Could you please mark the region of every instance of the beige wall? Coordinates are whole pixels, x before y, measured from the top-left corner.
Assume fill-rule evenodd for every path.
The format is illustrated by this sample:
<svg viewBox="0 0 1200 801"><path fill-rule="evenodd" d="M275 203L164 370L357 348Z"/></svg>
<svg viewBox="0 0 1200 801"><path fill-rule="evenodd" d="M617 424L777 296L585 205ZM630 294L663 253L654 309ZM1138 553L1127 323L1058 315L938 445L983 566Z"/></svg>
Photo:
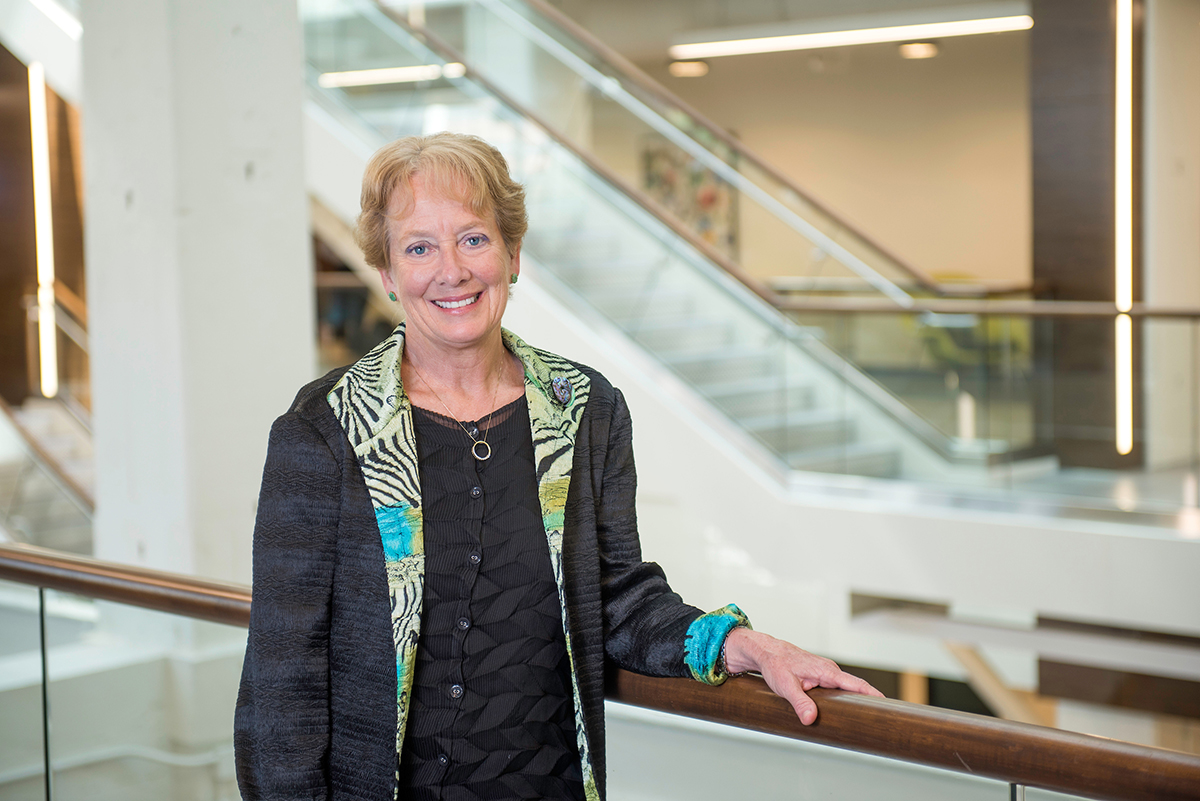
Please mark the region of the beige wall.
<svg viewBox="0 0 1200 801"><path fill-rule="evenodd" d="M1144 125L1144 297L1149 304L1169 306L1200 306L1200 3L1195 0L1151 0L1147 5Z"/></svg>
<svg viewBox="0 0 1200 801"><path fill-rule="evenodd" d="M1025 282L1031 275L1030 155L1027 36L1021 32L944 40L939 57L916 62L900 59L895 45L875 45L831 50L712 59L707 77L680 80L666 74L666 59L638 65L722 126L734 132L756 152L845 215L902 258L935 275ZM769 245L747 228L745 246L760 251ZM796 255L781 249L774 260L785 264Z"/></svg>

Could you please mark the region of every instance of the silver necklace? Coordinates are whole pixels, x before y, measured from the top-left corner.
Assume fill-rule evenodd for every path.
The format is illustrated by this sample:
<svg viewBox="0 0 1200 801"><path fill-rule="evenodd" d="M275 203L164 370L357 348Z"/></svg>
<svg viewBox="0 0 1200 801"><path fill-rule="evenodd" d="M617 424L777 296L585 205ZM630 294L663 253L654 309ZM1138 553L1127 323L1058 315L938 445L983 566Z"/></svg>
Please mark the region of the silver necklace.
<svg viewBox="0 0 1200 801"><path fill-rule="evenodd" d="M410 359L409 364L415 374L430 390L449 415L462 429L472 441L471 452L473 457L478 461L485 461L490 459L492 451L487 441L487 436L492 426L492 422L489 414L489 425L484 431L482 439L476 438L450 409L431 384L417 369ZM501 381L497 380L496 386L491 407L494 413L499 388Z"/></svg>

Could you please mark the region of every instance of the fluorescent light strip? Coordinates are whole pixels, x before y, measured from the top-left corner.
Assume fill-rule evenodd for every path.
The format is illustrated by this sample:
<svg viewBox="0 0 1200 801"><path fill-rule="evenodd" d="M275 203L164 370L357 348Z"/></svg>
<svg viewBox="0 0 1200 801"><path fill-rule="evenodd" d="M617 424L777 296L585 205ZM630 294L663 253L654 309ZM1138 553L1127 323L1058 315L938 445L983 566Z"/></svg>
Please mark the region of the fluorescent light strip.
<svg viewBox="0 0 1200 801"><path fill-rule="evenodd" d="M1128 455L1133 449L1133 362L1132 321L1128 314L1118 314L1115 323L1116 359L1116 450L1121 455Z"/></svg>
<svg viewBox="0 0 1200 801"><path fill-rule="evenodd" d="M1033 26L1033 18L1027 15L1014 16L815 33L673 45L668 50L671 57L678 60L700 59L736 55L777 52L891 42L899 42L991 33L1026 30Z"/></svg>
<svg viewBox="0 0 1200 801"><path fill-rule="evenodd" d="M1133 40L1132 0L1116 0L1115 162L1115 297L1118 311L1127 312L1131 309L1133 300L1133 58L1132 50Z"/></svg>
<svg viewBox="0 0 1200 801"><path fill-rule="evenodd" d="M1114 269L1116 306L1118 311L1127 312L1132 308L1133 296L1133 0L1116 0L1115 128L1115 229L1114 233L1115 261ZM1116 317L1115 365L1116 373L1115 423L1117 452L1122 455L1130 454L1133 446L1133 396L1132 321L1126 313Z"/></svg>
<svg viewBox="0 0 1200 801"><path fill-rule="evenodd" d="M57 329L55 315L54 289L55 275L50 160L45 74L41 62L32 62L28 68L29 100L31 130L36 252L38 291L39 364L41 391L45 397L54 397L58 392Z"/></svg>
<svg viewBox="0 0 1200 801"><path fill-rule="evenodd" d="M318 83L322 88L340 88L361 86L410 83L435 80L444 77L450 79L462 78L465 74L465 67L460 63L453 62L443 65L435 64L324 73L319 76Z"/></svg>

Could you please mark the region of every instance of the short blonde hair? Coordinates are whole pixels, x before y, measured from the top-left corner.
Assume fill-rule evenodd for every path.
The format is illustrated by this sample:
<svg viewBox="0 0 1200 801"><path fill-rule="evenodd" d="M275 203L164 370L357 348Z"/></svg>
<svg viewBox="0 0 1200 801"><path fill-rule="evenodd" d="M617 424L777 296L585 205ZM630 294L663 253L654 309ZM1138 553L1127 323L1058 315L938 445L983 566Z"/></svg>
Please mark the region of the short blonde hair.
<svg viewBox="0 0 1200 801"><path fill-rule="evenodd" d="M458 196L471 211L483 219L492 214L511 257L519 251L528 226L523 187L511 178L506 160L498 150L478 137L456 133L443 132L430 135L404 137L384 146L373 155L364 172L359 214L355 232L356 241L371 266L383 270L391 266L387 226L389 205L396 190L402 187L410 190L413 177L420 175L450 195Z"/></svg>

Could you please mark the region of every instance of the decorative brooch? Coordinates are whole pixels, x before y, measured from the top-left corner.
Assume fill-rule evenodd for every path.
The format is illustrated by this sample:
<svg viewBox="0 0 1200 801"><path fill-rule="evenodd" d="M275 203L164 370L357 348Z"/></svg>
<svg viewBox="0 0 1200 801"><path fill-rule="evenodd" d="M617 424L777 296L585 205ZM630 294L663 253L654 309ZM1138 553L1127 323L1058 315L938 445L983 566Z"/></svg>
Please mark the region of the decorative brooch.
<svg viewBox="0 0 1200 801"><path fill-rule="evenodd" d="M551 386L554 394L559 403L565 407L569 405L573 396L573 387L569 381L563 376L556 376L551 381Z"/></svg>

